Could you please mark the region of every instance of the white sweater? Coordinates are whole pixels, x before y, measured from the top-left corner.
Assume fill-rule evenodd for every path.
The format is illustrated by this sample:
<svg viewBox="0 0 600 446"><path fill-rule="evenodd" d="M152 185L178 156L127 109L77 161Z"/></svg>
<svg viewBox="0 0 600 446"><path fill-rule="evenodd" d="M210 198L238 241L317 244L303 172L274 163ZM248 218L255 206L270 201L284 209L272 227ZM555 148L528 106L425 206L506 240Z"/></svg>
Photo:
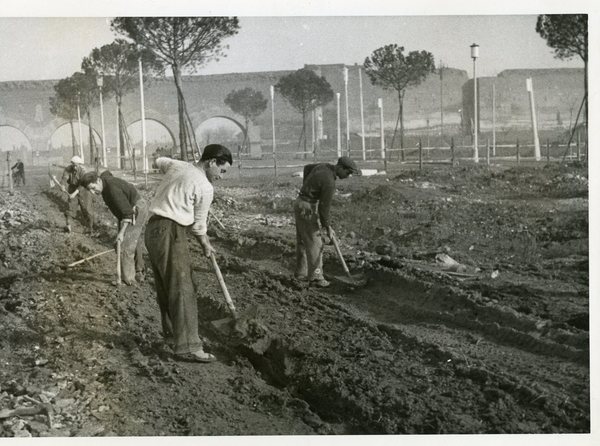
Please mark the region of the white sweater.
<svg viewBox="0 0 600 446"><path fill-rule="evenodd" d="M193 225L191 229L195 235L205 235L207 231L207 217L213 198L213 186L208 180L203 170L186 162L160 156L156 161L156 166L166 175L157 188L155 195L151 202L149 212L172 220L183 226Z"/></svg>

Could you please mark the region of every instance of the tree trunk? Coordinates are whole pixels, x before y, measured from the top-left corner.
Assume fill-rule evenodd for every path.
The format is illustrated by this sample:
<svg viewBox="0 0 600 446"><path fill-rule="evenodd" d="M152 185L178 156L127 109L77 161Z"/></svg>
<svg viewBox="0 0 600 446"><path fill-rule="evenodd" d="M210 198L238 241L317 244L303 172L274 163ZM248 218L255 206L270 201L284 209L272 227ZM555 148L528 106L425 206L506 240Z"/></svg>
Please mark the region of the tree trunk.
<svg viewBox="0 0 600 446"><path fill-rule="evenodd" d="M403 161L405 160L404 149L403 151L404 145L404 140L403 142L404 134L403 112L403 104L404 92L402 92L399 96L399 107L400 129L400 148L401 160Z"/></svg>
<svg viewBox="0 0 600 446"><path fill-rule="evenodd" d="M249 118L245 116L245 121L244 140L242 144L242 145L244 149L245 153L250 153L249 143L250 145L249 136Z"/></svg>
<svg viewBox="0 0 600 446"><path fill-rule="evenodd" d="M95 146L95 142L93 132L91 121L91 114L88 108L86 113L88 120L88 133L89 141L90 161L95 167L96 171L98 171L98 160L96 154Z"/></svg>
<svg viewBox="0 0 600 446"><path fill-rule="evenodd" d="M187 161L187 151L186 140L185 119L183 109L182 97L181 80L181 74L179 69L177 65L172 65L172 69L175 83L177 91L178 105L179 136L180 140L180 154L182 160Z"/></svg>
<svg viewBox="0 0 600 446"><path fill-rule="evenodd" d="M586 136L586 144L588 144L589 129L588 124L588 63L586 59L584 62L584 83L585 105L585 114ZM586 150L588 149L586 145ZM588 156L586 152L586 157Z"/></svg>
<svg viewBox="0 0 600 446"><path fill-rule="evenodd" d="M73 120L69 120L70 127L71 131L72 141L72 154L73 156L78 155L78 149L76 149L77 143L74 130Z"/></svg>
<svg viewBox="0 0 600 446"><path fill-rule="evenodd" d="M119 162L118 164L120 169L123 169L126 152L124 133L125 129L123 128L124 118L122 113L121 104L121 99L119 96L116 100L117 104L118 122L119 123L118 128L119 148L119 152L118 154L119 158ZM133 164L132 167L133 170Z"/></svg>
<svg viewBox="0 0 600 446"><path fill-rule="evenodd" d="M301 137L305 138L304 139L304 146L303 144L304 150L303 148L304 153L303 156L305 160L307 158L307 154L306 137L306 113L304 110L302 113L303 123L303 125Z"/></svg>

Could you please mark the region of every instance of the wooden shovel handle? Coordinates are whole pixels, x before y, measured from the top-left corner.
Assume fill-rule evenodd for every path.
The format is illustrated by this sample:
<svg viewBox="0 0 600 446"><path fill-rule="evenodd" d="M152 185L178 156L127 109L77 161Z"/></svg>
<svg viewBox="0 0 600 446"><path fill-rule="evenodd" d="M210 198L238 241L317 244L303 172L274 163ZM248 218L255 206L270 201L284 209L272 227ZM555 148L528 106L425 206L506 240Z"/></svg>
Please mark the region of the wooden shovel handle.
<svg viewBox="0 0 600 446"><path fill-rule="evenodd" d="M230 295L219 267L216 260L214 253L211 253L210 257L212 265L220 285L222 291L226 301L227 305L234 316L236 315L236 310Z"/></svg>
<svg viewBox="0 0 600 446"><path fill-rule="evenodd" d="M117 285L121 285L121 242L117 241L116 245L117 259Z"/></svg>
<svg viewBox="0 0 600 446"><path fill-rule="evenodd" d="M104 251L85 258L78 261L72 263L68 265L68 267L72 267L92 259L106 254L114 251L113 249L109 249L109 250Z"/></svg>
<svg viewBox="0 0 600 446"><path fill-rule="evenodd" d="M347 266L340 249L339 246L338 242L335 236L335 234L331 239L338 257L347 276L351 278L351 274Z"/></svg>

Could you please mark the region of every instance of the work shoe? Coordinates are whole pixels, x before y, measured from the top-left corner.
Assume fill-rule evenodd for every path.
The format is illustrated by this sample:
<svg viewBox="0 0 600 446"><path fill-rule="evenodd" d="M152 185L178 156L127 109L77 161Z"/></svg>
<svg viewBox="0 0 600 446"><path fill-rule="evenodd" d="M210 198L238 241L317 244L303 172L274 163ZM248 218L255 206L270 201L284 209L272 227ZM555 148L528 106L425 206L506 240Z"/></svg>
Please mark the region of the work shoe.
<svg viewBox="0 0 600 446"><path fill-rule="evenodd" d="M323 278L319 278L321 279L314 279L309 282L309 285L313 287L324 288L329 286L330 284L330 282Z"/></svg>
<svg viewBox="0 0 600 446"><path fill-rule="evenodd" d="M197 351L189 353L179 354L175 354L175 359L179 361L188 362L209 363L214 362L218 359L210 353L205 352L201 349Z"/></svg>
<svg viewBox="0 0 600 446"><path fill-rule="evenodd" d="M306 274L302 274L294 273L294 278L297 280L302 281L307 279L307 275Z"/></svg>

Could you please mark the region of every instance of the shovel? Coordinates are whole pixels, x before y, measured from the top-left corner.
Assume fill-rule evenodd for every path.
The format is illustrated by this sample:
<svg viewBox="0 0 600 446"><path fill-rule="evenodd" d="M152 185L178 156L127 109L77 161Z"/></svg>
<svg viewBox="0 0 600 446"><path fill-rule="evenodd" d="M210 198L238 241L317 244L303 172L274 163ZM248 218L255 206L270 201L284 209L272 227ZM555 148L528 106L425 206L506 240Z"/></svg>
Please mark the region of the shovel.
<svg viewBox="0 0 600 446"><path fill-rule="evenodd" d="M338 257L346 275L344 276L335 276L335 279L345 284L356 287L359 286L364 286L366 283L366 279L361 275L352 275L349 270L343 257L341 250L340 251L338 240L334 234L331 239Z"/></svg>
<svg viewBox="0 0 600 446"><path fill-rule="evenodd" d="M211 321L211 323L215 329L226 335L231 335L234 330L239 337L248 337L249 325L257 325L256 323L250 324L248 322L256 317L258 310L257 306L252 307L242 315L238 313L234 305L215 257L214 253L211 253L210 257L213 268L216 275L227 305L227 306L231 313L231 317Z"/></svg>

